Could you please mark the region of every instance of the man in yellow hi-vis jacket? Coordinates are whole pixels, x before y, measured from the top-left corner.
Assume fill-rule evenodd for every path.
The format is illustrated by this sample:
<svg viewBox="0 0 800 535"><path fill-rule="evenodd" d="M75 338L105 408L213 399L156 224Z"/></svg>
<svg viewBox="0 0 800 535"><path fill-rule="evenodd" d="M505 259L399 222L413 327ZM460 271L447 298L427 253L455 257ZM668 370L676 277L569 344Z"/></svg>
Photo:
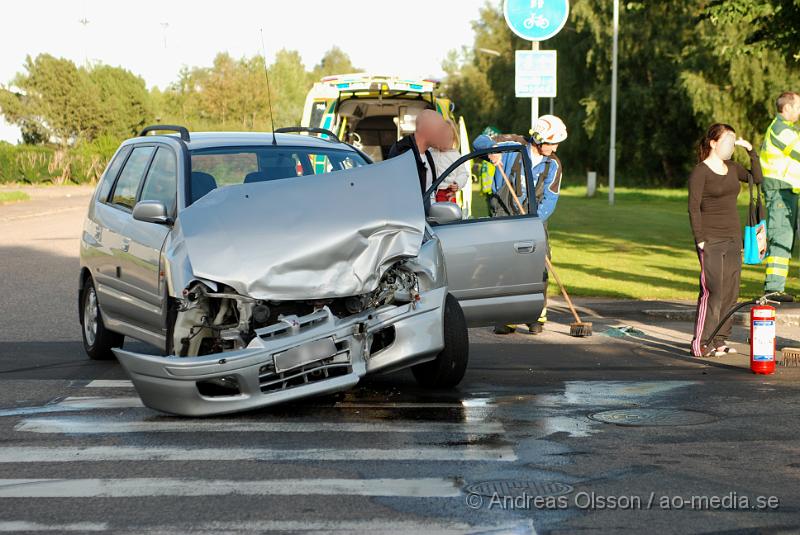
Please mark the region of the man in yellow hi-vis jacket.
<svg viewBox="0 0 800 535"><path fill-rule="evenodd" d="M785 293L785 287L798 216L798 196L800 192L800 133L797 122L800 118L800 94L793 92L784 92L778 97L776 104L778 113L768 129L760 151L760 160L764 178L763 187L768 213L767 225L768 249L765 284L765 292L781 292L774 298L778 301L787 302L794 300L793 296Z"/></svg>

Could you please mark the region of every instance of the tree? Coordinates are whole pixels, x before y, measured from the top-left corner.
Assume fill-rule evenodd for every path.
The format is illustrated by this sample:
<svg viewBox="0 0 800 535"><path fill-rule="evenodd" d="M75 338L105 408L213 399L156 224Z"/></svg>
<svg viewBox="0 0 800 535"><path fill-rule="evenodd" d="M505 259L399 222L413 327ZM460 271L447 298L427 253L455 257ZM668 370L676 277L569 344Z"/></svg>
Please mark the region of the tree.
<svg viewBox="0 0 800 535"><path fill-rule="evenodd" d="M0 93L0 107L7 121L20 126L27 140L53 140L63 146L74 142L79 139L92 139L101 130L97 118L100 112L100 101L97 89L84 69L79 69L69 60L56 58L47 54L42 54L33 59L29 55L25 62L26 73L19 73L10 84L18 90L3 89Z"/></svg>
<svg viewBox="0 0 800 535"><path fill-rule="evenodd" d="M98 134L119 138L125 138L138 133L153 117L150 95L142 78L122 68L103 65L99 65L92 68L89 72L89 78L96 88L100 102L97 119L98 123Z"/></svg>
<svg viewBox="0 0 800 535"><path fill-rule="evenodd" d="M275 117L275 123L276 127L300 125L305 98L311 85L310 81L298 52L281 49L276 55L275 61L269 68L273 101L272 106Z"/></svg>
<svg viewBox="0 0 800 535"><path fill-rule="evenodd" d="M122 68L99 65L90 68L78 67L71 61L44 54L33 59L28 57L25 64L26 73L19 73L10 84L15 90L5 89L0 90L0 109L7 120L21 128L24 143L38 144L53 141L62 146L82 141L91 141L100 136L110 136L116 138L126 138L138 132L152 117L150 95L141 78Z"/></svg>
<svg viewBox="0 0 800 535"><path fill-rule="evenodd" d="M694 110L701 123L724 122L732 124L739 134L751 140L756 147L761 143L766 126L776 111L774 107L775 96L788 89L798 90L800 84L800 63L786 55L792 50L797 51L799 31L796 26L789 28L786 23L794 20L800 23L800 8L797 3L781 1L766 2L761 0L731 0L723 3L713 2L701 12L697 26L699 41L690 54L690 59L681 75L681 80L691 99Z"/></svg>
<svg viewBox="0 0 800 535"><path fill-rule="evenodd" d="M697 1L678 0L670 2L626 2L621 5L619 50L618 167L620 176L633 182L676 186L685 183L688 168L694 163L694 145L701 132L685 88L677 81L686 59L686 51L696 39L693 22L698 13ZM603 0L580 0L575 2L572 12L575 33L566 32L553 41L558 50L563 50L574 40L583 41L583 57L561 64L560 70L567 76L579 76L584 82L579 86L571 86L578 94L569 94L568 107L574 102L580 103L585 117L582 124L589 145L576 147L573 143L565 143L565 152L574 155L576 149L591 152L590 166L601 171L606 169L609 139L612 33L608 22L612 17L612 4Z"/></svg>
<svg viewBox="0 0 800 535"><path fill-rule="evenodd" d="M740 26L745 37L744 41L739 44L739 48L752 54L767 49L779 52L785 57L791 58L795 63L800 62L800 2L796 0L714 0L709 4L705 14L712 23L725 26L734 25Z"/></svg>
<svg viewBox="0 0 800 535"><path fill-rule="evenodd" d="M348 54L347 54L337 46L334 46L324 54L321 60L313 69L310 74L312 82L318 82L322 77L338 74L343 74L361 72L361 69L356 68L352 63Z"/></svg>
<svg viewBox="0 0 800 535"><path fill-rule="evenodd" d="M711 122L727 121L757 145L774 109L774 98L781 90L800 87L797 71L800 60L786 54L798 50L798 0L675 0L671 2L621 2L619 55L618 172L622 183L682 186L695 159L694 150L699 137ZM573 0L569 20L561 33L543 44L543 48L558 50L558 97L555 101L555 112L565 120L571 137L559 149L567 173L606 169L609 145L611 54L611 2L604 0ZM492 124L507 132L525 133L529 127L529 100L514 98L514 50L530 49L530 44L515 37L506 26L499 2L485 4L473 26L475 34L474 47L450 55L444 65L447 75L443 89L452 98L474 130ZM487 49L500 54L482 52Z"/></svg>

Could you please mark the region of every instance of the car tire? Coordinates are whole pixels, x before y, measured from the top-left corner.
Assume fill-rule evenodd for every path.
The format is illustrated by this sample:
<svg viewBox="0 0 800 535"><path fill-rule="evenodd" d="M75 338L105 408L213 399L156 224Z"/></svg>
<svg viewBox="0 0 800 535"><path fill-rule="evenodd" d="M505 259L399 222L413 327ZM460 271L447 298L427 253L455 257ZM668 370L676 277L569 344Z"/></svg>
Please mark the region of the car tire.
<svg viewBox="0 0 800 535"><path fill-rule="evenodd" d="M111 348L121 347L125 337L118 333L108 330L103 323L96 292L92 279L88 278L81 294L80 313L80 322L84 349L91 360L106 360L115 358Z"/></svg>
<svg viewBox="0 0 800 535"><path fill-rule="evenodd" d="M418 384L425 387L436 388L449 388L458 385L464 377L468 362L469 342L466 321L462 310L456 298L448 294L445 301L444 320L444 348L434 360L416 365L412 367L412 372Z"/></svg>

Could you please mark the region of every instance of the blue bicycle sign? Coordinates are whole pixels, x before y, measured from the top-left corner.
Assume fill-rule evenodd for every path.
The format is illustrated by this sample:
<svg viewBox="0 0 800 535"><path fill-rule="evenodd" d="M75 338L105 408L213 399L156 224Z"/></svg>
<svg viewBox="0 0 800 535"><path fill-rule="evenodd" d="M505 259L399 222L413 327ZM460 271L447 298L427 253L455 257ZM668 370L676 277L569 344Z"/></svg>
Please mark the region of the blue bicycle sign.
<svg viewBox="0 0 800 535"><path fill-rule="evenodd" d="M507 24L516 35L531 41L542 41L550 38L557 34L563 27L567 20L569 12L569 0L504 0L504 14Z"/></svg>

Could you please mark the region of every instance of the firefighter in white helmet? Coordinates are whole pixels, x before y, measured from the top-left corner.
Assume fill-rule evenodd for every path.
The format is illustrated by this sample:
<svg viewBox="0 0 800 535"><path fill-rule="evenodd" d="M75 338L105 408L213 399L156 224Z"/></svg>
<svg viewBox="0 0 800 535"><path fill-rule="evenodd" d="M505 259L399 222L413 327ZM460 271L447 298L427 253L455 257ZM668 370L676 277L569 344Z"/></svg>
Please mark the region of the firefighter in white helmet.
<svg viewBox="0 0 800 535"><path fill-rule="evenodd" d="M563 120L553 115L545 115L538 118L527 139L532 166L531 174L538 215L546 226L546 222L555 210L560 192L562 173L562 163L555 154L560 143L567 139L567 130ZM546 295L545 306L538 321L528 325L528 332L532 334L540 334L547 319ZM495 144L486 136L479 136L472 145L477 149L486 148ZM514 332L514 326L499 325L495 327L495 334L506 334ZM498 192L494 195L501 193L503 184L496 178ZM548 258L550 253L548 239Z"/></svg>
<svg viewBox="0 0 800 535"><path fill-rule="evenodd" d="M540 116L530 134L529 144L532 163L532 175L535 186L535 197L537 204L537 214L542 220L547 231L547 221L555 210L559 198L562 175L562 165L560 159L555 155L560 143L567 139L567 127L559 117L552 115ZM547 299L545 294L545 303L538 322L527 325L531 334L541 333L547 320ZM548 247L547 256L551 257L550 243L548 238Z"/></svg>

